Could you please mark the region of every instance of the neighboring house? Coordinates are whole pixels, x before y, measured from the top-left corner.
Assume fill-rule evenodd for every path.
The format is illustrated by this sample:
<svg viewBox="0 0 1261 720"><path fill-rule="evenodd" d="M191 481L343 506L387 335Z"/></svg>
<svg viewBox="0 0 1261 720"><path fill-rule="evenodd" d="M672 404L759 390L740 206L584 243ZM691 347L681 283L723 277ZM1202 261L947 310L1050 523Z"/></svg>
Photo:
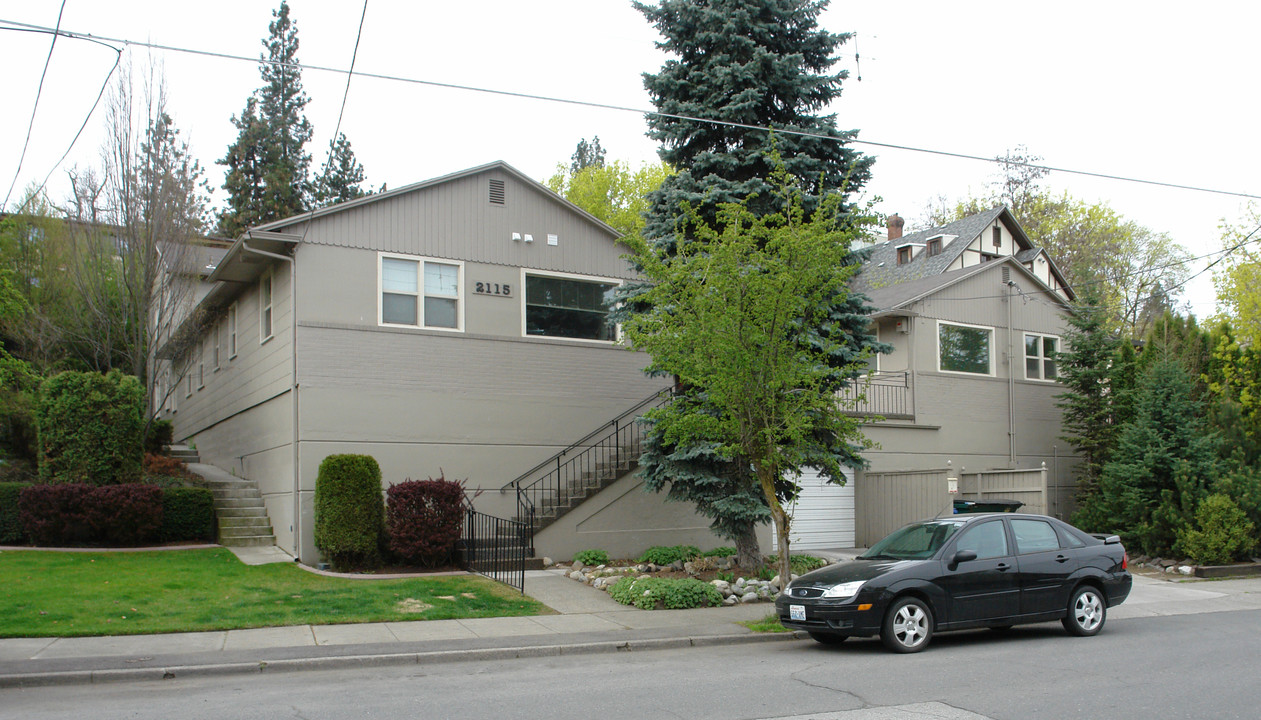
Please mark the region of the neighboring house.
<svg viewBox="0 0 1261 720"><path fill-rule="evenodd" d="M808 475L797 511L794 537L802 548L868 544L904 522L952 511L950 485L965 491L977 482L997 480L1009 483L1001 494L1022 499L1033 509L1064 517L1071 510L1074 455L1061 438L1061 414L1054 397L1064 391L1057 381L1055 353L1061 351L1068 305L1074 296L1050 257L1033 246L1009 210L1001 206L937 228L902 236L902 218L890 217L888 241L876 246L853 287L870 297L879 339L894 348L874 359L864 399L853 411L885 418L863 428L878 447L863 453L871 465L844 488L823 484Z"/></svg>
<svg viewBox="0 0 1261 720"><path fill-rule="evenodd" d="M556 462L555 455L662 389L666 381L644 376L645 357L619 344L615 327L606 322L603 298L607 289L633 278L616 231L503 162L497 162L250 229L234 242L204 280L196 307L165 347L166 360L184 380L163 414L173 420L177 439L194 444L203 461L258 483L279 546L307 564L319 560L313 541L313 496L319 464L330 453L363 453L377 458L385 484L442 475L467 482L468 495L478 510L506 518L517 514L516 493L500 489L536 464ZM707 548L722 544L690 507L638 490L643 484L624 465L627 448L613 448L623 462L614 480L591 481L595 495L535 537L536 554L564 558L583 548L602 548L622 557L655 544L691 543Z"/></svg>

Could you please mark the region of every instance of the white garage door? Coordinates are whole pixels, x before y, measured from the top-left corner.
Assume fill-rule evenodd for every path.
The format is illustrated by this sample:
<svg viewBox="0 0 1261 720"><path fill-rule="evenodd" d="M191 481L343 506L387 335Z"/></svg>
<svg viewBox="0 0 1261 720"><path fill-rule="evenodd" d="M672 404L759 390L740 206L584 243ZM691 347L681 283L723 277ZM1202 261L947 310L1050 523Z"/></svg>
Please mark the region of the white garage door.
<svg viewBox="0 0 1261 720"><path fill-rule="evenodd" d="M830 484L814 470L806 470L798 481L802 489L796 502L791 509L793 520L791 525L790 540L792 550L851 548L855 546L855 511L853 471L846 470L847 483L844 487Z"/></svg>

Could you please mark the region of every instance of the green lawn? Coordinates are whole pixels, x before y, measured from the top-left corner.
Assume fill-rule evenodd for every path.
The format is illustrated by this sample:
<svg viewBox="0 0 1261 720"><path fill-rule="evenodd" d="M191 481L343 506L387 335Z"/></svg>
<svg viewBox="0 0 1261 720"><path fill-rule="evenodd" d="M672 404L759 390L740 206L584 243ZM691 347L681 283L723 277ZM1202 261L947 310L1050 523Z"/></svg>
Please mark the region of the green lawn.
<svg viewBox="0 0 1261 720"><path fill-rule="evenodd" d="M285 625L427 620L548 614L550 609L506 586L478 576L441 576L395 580L344 579L316 575L286 563L247 567L225 548L126 553L14 551L0 552L0 637L33 637L115 635L218 630Z"/></svg>

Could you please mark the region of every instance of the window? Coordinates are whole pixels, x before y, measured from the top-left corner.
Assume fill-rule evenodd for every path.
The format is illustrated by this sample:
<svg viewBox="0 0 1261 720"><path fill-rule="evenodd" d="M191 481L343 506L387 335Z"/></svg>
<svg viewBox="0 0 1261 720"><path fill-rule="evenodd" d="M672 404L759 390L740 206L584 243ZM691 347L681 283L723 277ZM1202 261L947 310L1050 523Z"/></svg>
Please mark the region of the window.
<svg viewBox="0 0 1261 720"><path fill-rule="evenodd" d="M909 246L906 246L897 248L897 264L900 265L906 264L910 262L912 258L912 248Z"/></svg>
<svg viewBox="0 0 1261 720"><path fill-rule="evenodd" d="M442 262L406 257L382 255L380 267L380 324L458 330L462 328L461 280L462 263Z"/></svg>
<svg viewBox="0 0 1261 720"><path fill-rule="evenodd" d="M608 319L608 310L605 305L604 295L619 284L614 281L602 281L592 278L579 278L560 276L526 274L524 282L526 288L524 318L525 335L608 341L616 341L616 328Z"/></svg>
<svg viewBox="0 0 1261 720"><path fill-rule="evenodd" d="M198 351L197 380L197 386L198 390L204 388L204 374L206 347L205 341L204 340L198 344L197 353Z"/></svg>
<svg viewBox="0 0 1261 720"><path fill-rule="evenodd" d="M235 303L228 308L227 323L227 346L229 359L235 358L237 354L237 304Z"/></svg>
<svg viewBox="0 0 1261 720"><path fill-rule="evenodd" d="M939 255L942 251L942 238L931 238L927 244L927 254L929 257Z"/></svg>
<svg viewBox="0 0 1261 720"><path fill-rule="evenodd" d="M216 372L220 369L221 363L221 327L217 324L212 328L213 344L213 352L212 356L213 364L213 371Z"/></svg>
<svg viewBox="0 0 1261 720"><path fill-rule="evenodd" d="M938 328L939 371L992 375L991 362L992 329L975 326L966 326L939 322Z"/></svg>
<svg viewBox="0 0 1261 720"><path fill-rule="evenodd" d="M184 370L184 374L186 389L186 397L191 397L193 389L193 383L191 359L185 363Z"/></svg>
<svg viewBox="0 0 1261 720"><path fill-rule="evenodd" d="M270 339L273 335L273 274L269 271L264 274L260 280L259 292L260 298L260 344Z"/></svg>
<svg viewBox="0 0 1261 720"><path fill-rule="evenodd" d="M1002 522L997 520L983 523L968 529L960 538L956 546L956 551L972 551L976 553L979 560L1009 556L1007 541Z"/></svg>
<svg viewBox="0 0 1261 720"><path fill-rule="evenodd" d="M1048 380L1056 380L1058 376L1056 356L1058 349L1058 338L1051 336L1046 336L1031 334L1025 334L1025 365L1027 379Z"/></svg>
<svg viewBox="0 0 1261 720"><path fill-rule="evenodd" d="M1044 521L1028 519L1012 519L1011 523L1018 554L1024 554L1054 550L1058 550L1060 546L1058 537L1053 527L1048 523Z"/></svg>
<svg viewBox="0 0 1261 720"><path fill-rule="evenodd" d="M1002 234L999 226L995 225L992 229L992 243L995 248L1001 248L1002 242Z"/></svg>

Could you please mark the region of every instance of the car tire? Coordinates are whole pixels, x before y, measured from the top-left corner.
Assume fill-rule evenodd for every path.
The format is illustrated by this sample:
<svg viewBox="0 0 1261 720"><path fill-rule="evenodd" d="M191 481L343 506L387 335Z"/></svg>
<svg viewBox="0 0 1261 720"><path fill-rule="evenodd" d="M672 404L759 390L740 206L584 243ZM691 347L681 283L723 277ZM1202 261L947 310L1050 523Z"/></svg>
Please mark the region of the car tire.
<svg viewBox="0 0 1261 720"><path fill-rule="evenodd" d="M849 636L840 634L814 631L809 631L809 636L817 642L827 645L836 645L844 642Z"/></svg>
<svg viewBox="0 0 1261 720"><path fill-rule="evenodd" d="M901 598L894 602L887 612L882 623L881 640L887 648L897 653L911 653L921 651L928 645L933 633L933 618L931 610L927 604L918 598L908 596Z"/></svg>
<svg viewBox="0 0 1261 720"><path fill-rule="evenodd" d="M1070 634L1083 637L1096 635L1102 628L1106 620L1107 610L1106 603L1101 592L1092 585L1084 585L1077 588L1072 595L1067 607L1067 614L1062 620L1063 626Z"/></svg>

